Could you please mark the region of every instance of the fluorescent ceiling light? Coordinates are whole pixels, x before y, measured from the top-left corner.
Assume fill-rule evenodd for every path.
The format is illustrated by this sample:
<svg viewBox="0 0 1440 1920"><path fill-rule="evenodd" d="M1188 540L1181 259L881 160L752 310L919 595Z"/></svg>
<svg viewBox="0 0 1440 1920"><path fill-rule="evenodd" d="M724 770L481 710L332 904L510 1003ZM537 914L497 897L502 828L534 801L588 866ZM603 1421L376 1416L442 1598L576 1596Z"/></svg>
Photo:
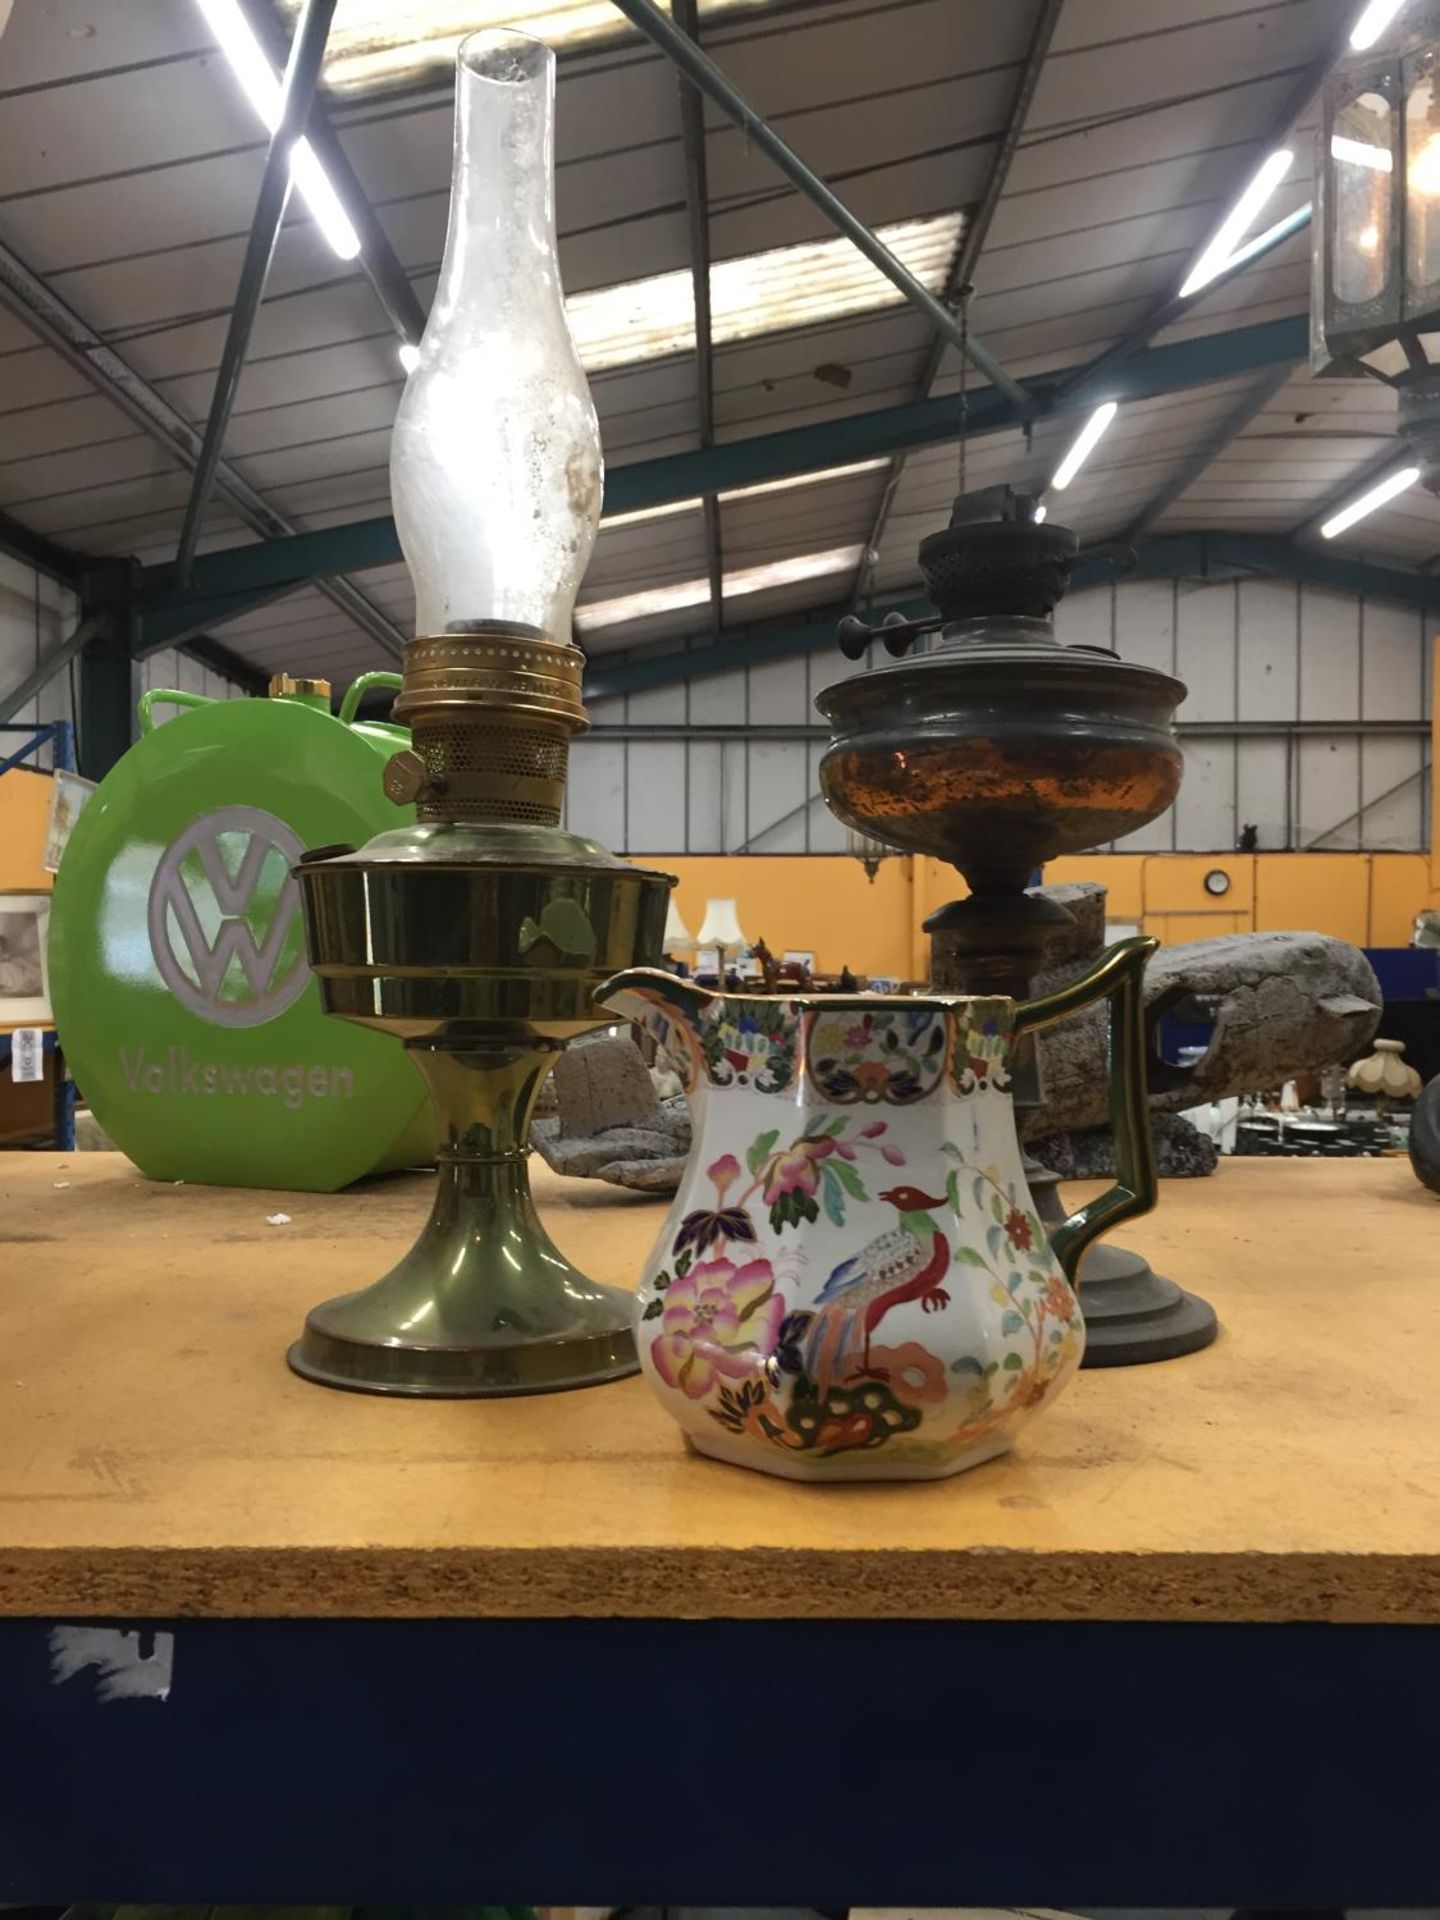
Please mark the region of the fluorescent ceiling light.
<svg viewBox="0 0 1440 1920"><path fill-rule="evenodd" d="M703 604L709 600L709 581L703 578L645 590L575 608L575 624L585 632ZM726 600L775 587L794 584L835 572L854 570L861 560L862 548L858 544L760 564L724 574L723 591Z"/></svg>
<svg viewBox="0 0 1440 1920"><path fill-rule="evenodd" d="M1051 478L1050 485L1053 490L1064 490L1074 478L1113 420L1118 410L1116 402L1106 402L1095 410L1072 444Z"/></svg>
<svg viewBox="0 0 1440 1920"><path fill-rule="evenodd" d="M332 24L322 76L326 87L353 93L403 86L438 77L434 70L452 65L459 42L469 33L489 27L511 27L530 32L557 48L616 38L629 31L628 23L609 0L406 0L339 0ZM699 0L699 16L723 14L762 0ZM281 0L292 22L299 15L301 0ZM670 12L670 0L657 0L664 11Z"/></svg>
<svg viewBox="0 0 1440 1920"><path fill-rule="evenodd" d="M1420 467L1412 465L1401 469L1382 480L1365 493L1343 508L1320 527L1320 534L1326 539L1332 539L1391 500L1416 482L1420 476Z"/></svg>
<svg viewBox="0 0 1440 1920"><path fill-rule="evenodd" d="M880 457L823 470L791 476L720 492L717 498L724 504L785 491L822 485L843 478L886 467L890 464L888 457ZM680 514L700 512L704 501L697 496L602 518L602 529L609 530L631 526Z"/></svg>
<svg viewBox="0 0 1440 1920"><path fill-rule="evenodd" d="M1376 171L1389 172L1393 171L1393 157L1390 149L1370 143L1358 141L1341 135L1331 134L1330 151L1333 158Z"/></svg>
<svg viewBox="0 0 1440 1920"><path fill-rule="evenodd" d="M1046 520L1048 513L1048 509L1042 501L1035 509L1033 516L1033 524L1041 524Z"/></svg>
<svg viewBox="0 0 1440 1920"><path fill-rule="evenodd" d="M273 132L280 122L283 94L282 84L253 33L238 0L196 0L204 16L250 104L268 130ZM353 259L362 251L359 238L308 139L302 138L293 146L290 157L291 178L332 250L342 259Z"/></svg>
<svg viewBox="0 0 1440 1920"><path fill-rule="evenodd" d="M420 360L420 349L418 345L409 341L402 341L398 348L398 357L401 365L407 375L412 372L418 367Z"/></svg>
<svg viewBox="0 0 1440 1920"><path fill-rule="evenodd" d="M1365 50L1378 39L1401 9L1405 0L1369 0L1351 31L1349 43L1354 50Z"/></svg>
<svg viewBox="0 0 1440 1920"><path fill-rule="evenodd" d="M1180 297L1184 298L1198 291L1225 270L1237 244L1278 187L1293 162L1293 150L1281 147L1267 156L1226 218L1199 257L1180 290Z"/></svg>
<svg viewBox="0 0 1440 1920"><path fill-rule="evenodd" d="M711 264L712 340L719 345L900 304L904 296L842 235ZM692 274L688 268L577 294L567 299L567 314L583 365L591 371L694 350L695 334ZM931 292L942 292L959 237L963 216L950 213L881 226L878 236Z"/></svg>

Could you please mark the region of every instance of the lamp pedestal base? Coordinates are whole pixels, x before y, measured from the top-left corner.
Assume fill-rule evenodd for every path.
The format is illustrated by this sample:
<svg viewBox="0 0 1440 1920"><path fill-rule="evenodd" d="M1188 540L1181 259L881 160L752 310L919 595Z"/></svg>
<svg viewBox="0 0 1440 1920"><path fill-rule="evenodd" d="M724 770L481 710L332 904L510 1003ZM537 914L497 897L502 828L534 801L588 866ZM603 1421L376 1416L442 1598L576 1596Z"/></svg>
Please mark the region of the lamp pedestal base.
<svg viewBox="0 0 1440 1920"><path fill-rule="evenodd" d="M1218 1334L1217 1316L1209 1303L1155 1272L1142 1255L1102 1240L1091 1246L1082 1258L1078 1292L1086 1329L1086 1347L1082 1365L1086 1369L1143 1364L1181 1357L1209 1346ZM1058 1194L1059 1177L1026 1154L1025 1169L1035 1209L1048 1234L1066 1218Z"/></svg>
<svg viewBox="0 0 1440 1920"><path fill-rule="evenodd" d="M376 1393L429 1397L490 1397L599 1385L637 1372L633 1295L586 1278L554 1247L535 1210L527 1173L530 1113L558 1049L537 1040L469 1037L408 1042L409 1050L427 1080L439 1122L437 1186L431 1212L416 1244L388 1274L368 1288L327 1301L313 1309L287 1358L294 1372L323 1385Z"/></svg>

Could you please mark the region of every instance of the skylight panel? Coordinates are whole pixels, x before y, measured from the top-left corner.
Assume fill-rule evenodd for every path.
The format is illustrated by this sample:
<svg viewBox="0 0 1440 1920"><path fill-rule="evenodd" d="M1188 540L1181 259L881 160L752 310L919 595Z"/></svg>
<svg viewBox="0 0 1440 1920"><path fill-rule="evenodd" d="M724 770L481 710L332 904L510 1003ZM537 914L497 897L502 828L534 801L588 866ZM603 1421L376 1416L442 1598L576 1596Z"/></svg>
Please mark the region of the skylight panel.
<svg viewBox="0 0 1440 1920"><path fill-rule="evenodd" d="M817 486L844 478L888 467L889 458L881 457L808 473L788 476L721 492L718 497L722 503L737 502L764 495ZM603 516L602 528L611 530L701 510L704 500L697 496L619 514Z"/></svg>
<svg viewBox="0 0 1440 1920"><path fill-rule="evenodd" d="M557 49L617 38L631 29L610 0L338 0L321 77L325 86L341 93L358 95L382 89L392 90L439 78L439 71L452 65L459 42L468 34L485 28L509 27L532 33ZM698 0L701 19L766 4L769 0ZM282 10L292 24L299 12L301 0L281 0ZM657 0L663 10L670 12L670 0Z"/></svg>
<svg viewBox="0 0 1440 1920"><path fill-rule="evenodd" d="M720 345L902 304L904 295L842 235L713 263L711 273L712 340ZM695 342L693 283L688 267L643 279L574 294L566 300L570 325L587 372L693 350ZM947 213L882 226L877 236L930 292L941 293L959 240L962 215Z"/></svg>
<svg viewBox="0 0 1440 1920"><path fill-rule="evenodd" d="M703 578L647 589L575 608L575 624L583 633L704 604L709 598L709 581ZM858 544L776 560L725 573L722 592L727 600L767 589L794 584L836 572L853 570L859 563L863 548Z"/></svg>

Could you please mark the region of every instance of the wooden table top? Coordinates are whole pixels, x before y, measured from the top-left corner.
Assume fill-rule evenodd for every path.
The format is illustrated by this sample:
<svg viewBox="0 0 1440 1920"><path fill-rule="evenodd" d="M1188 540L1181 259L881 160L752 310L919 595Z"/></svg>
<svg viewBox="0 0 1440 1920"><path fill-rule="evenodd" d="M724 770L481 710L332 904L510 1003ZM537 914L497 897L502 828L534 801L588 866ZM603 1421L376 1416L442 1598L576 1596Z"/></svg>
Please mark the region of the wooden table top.
<svg viewBox="0 0 1440 1920"><path fill-rule="evenodd" d="M940 1484L807 1488L695 1458L642 1382L508 1402L401 1401L322 1390L291 1375L283 1357L310 1304L379 1274L411 1241L428 1203L429 1178L408 1175L332 1197L153 1184L116 1154L0 1155L0 1614L50 1616L652 1616L1421 1621L1440 1619L1440 1398L1434 1391L1440 1324L1440 1208L1402 1161L1233 1161L1211 1180L1165 1182L1160 1209L1121 1236L1217 1305L1224 1332L1210 1351L1165 1365L1085 1373L1007 1457ZM536 1190L558 1244L602 1280L631 1283L662 1220L663 1203L537 1169Z"/></svg>

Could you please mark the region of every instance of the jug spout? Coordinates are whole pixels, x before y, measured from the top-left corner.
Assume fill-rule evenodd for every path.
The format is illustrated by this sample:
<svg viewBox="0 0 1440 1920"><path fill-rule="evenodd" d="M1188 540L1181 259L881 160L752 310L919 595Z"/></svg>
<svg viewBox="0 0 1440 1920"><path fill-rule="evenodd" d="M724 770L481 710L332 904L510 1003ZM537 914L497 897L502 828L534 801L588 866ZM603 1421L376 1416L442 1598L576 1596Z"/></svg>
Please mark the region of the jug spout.
<svg viewBox="0 0 1440 1920"><path fill-rule="evenodd" d="M643 1027L654 1039L674 1050L675 1029L679 1029L692 1048L699 1048L703 1023L713 1003L721 997L661 969L637 968L619 972L601 986L595 995L600 1005L621 1014Z"/></svg>

